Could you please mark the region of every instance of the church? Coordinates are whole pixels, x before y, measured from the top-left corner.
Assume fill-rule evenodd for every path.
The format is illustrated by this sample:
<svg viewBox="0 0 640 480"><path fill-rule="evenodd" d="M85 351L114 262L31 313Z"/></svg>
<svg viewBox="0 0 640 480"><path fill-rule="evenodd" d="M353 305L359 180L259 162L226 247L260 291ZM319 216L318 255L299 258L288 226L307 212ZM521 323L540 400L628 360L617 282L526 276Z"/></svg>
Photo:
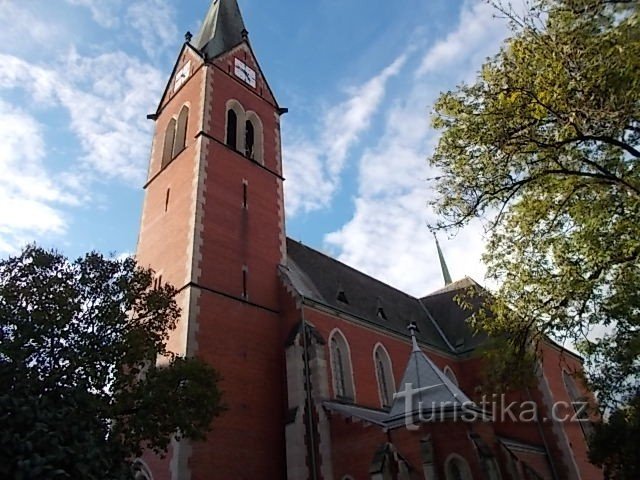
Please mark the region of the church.
<svg viewBox="0 0 640 480"><path fill-rule="evenodd" d="M275 479L301 480L482 479L573 480L602 478L601 472L588 462L585 438L590 425L576 404L589 395L573 375L582 368L580 358L549 341L541 346L543 358L536 373L537 387L488 402L480 394L483 361L478 349L488 340L467 326L471 311L460 308L454 298L467 288L482 288L468 277L453 283L445 271L446 286L417 299L286 236L280 120L288 110L280 106L253 51L237 0L213 0L197 37L188 33L155 114L148 115L155 127L136 257L142 266L154 268L159 281L172 283L179 291L177 300L183 314L168 346L176 354L202 357L220 372L226 412L214 421L206 442L173 442L165 459L146 454L139 462L139 478L156 480ZM572 410L559 412L558 404Z"/></svg>

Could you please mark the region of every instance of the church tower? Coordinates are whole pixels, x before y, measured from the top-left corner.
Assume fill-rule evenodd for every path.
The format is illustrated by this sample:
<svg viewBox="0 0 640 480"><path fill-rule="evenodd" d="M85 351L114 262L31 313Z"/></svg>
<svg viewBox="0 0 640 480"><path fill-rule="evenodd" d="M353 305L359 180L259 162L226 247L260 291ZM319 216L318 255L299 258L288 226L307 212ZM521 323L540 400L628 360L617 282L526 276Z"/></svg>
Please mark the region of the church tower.
<svg viewBox="0 0 640 480"><path fill-rule="evenodd" d="M214 366L222 375L221 387L228 410L216 420L206 442L173 444L167 460L146 459L155 480L284 478L283 391L283 353L279 316L277 267L285 258L283 190L280 136L280 116L285 110L279 107L257 62L236 0L213 0L197 38L187 37L155 115L149 115L156 127L153 143L137 250L138 263L155 269L159 281L172 283L179 291L178 301L183 313L180 322L170 341L170 350L182 355L197 355Z"/></svg>

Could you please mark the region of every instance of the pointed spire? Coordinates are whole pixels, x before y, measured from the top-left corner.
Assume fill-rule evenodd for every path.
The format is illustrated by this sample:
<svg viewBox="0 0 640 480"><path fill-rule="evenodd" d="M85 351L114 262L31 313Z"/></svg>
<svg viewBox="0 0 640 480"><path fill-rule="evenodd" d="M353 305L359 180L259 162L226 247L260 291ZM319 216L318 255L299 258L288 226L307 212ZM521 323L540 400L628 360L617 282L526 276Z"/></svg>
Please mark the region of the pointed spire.
<svg viewBox="0 0 640 480"><path fill-rule="evenodd" d="M417 418L420 414L427 418L433 418L431 414L442 415L447 409L456 408L471 404L469 397L464 393L452 382L418 346L416 335L418 328L415 322L411 322L408 326L412 339L413 349L406 367L403 378L394 397L394 401L387 421L389 426L398 425Z"/></svg>
<svg viewBox="0 0 640 480"><path fill-rule="evenodd" d="M442 250L438 240L437 235L434 230L433 234L435 239L440 263L445 284L445 286L452 284L452 279Z"/></svg>
<svg viewBox="0 0 640 480"><path fill-rule="evenodd" d="M204 20L200 31L193 44L197 48L204 53L207 58L213 58L228 51L242 42L247 39L248 34L238 5L237 0L213 0L206 16Z"/></svg>

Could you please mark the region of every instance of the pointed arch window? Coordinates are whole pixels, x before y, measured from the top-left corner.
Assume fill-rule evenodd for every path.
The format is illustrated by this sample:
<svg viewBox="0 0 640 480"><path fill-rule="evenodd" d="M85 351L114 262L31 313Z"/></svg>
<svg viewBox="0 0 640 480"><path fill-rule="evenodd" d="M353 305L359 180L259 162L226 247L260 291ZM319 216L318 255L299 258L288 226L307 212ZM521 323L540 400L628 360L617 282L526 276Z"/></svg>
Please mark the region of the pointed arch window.
<svg viewBox="0 0 640 480"><path fill-rule="evenodd" d="M253 124L250 120L247 120L245 130L245 156L250 159L254 159L255 149L254 151L255 145L255 130Z"/></svg>
<svg viewBox="0 0 640 480"><path fill-rule="evenodd" d="M456 454L452 454L447 460L445 466L446 480L472 480L469 466L463 458Z"/></svg>
<svg viewBox="0 0 640 480"><path fill-rule="evenodd" d="M142 460L139 459L134 462L133 470L134 468L134 480L153 480L153 477L148 467Z"/></svg>
<svg viewBox="0 0 640 480"><path fill-rule="evenodd" d="M238 117L236 113L233 109L229 109L227 113L227 119L226 142L227 146L235 150L237 150L237 148Z"/></svg>
<svg viewBox="0 0 640 480"><path fill-rule="evenodd" d="M181 110L177 122L175 136L175 142L173 148L173 156L174 158L182 152L186 147L186 138L189 112L189 108L185 105Z"/></svg>
<svg viewBox="0 0 640 480"><path fill-rule="evenodd" d="M447 377L455 386L459 386L458 380L453 371L449 366L445 366L443 372Z"/></svg>
<svg viewBox="0 0 640 480"><path fill-rule="evenodd" d="M564 370L563 371L563 379L566 391L569 395L573 408L576 414L576 419L578 420L584 436L587 438L591 435L593 428L589 418L589 415L587 410L588 400L586 396L580 394L580 391L572 374Z"/></svg>
<svg viewBox="0 0 640 480"><path fill-rule="evenodd" d="M337 329L332 335L329 343L334 394L337 399L350 402L354 402L355 394L349 348L346 339Z"/></svg>
<svg viewBox="0 0 640 480"><path fill-rule="evenodd" d="M176 125L176 121L173 117L169 122L165 133L163 151L162 161L161 166L163 168L170 163L173 158L173 152L175 139Z"/></svg>
<svg viewBox="0 0 640 480"><path fill-rule="evenodd" d="M246 113L245 132L245 153L246 157L260 163L264 163L263 154L263 133L262 122L255 112L251 111Z"/></svg>
<svg viewBox="0 0 640 480"><path fill-rule="evenodd" d="M385 348L380 344L376 346L374 353L374 361L380 401L383 408L387 408L391 406L393 399L393 395L395 392L395 383L392 370L391 360Z"/></svg>

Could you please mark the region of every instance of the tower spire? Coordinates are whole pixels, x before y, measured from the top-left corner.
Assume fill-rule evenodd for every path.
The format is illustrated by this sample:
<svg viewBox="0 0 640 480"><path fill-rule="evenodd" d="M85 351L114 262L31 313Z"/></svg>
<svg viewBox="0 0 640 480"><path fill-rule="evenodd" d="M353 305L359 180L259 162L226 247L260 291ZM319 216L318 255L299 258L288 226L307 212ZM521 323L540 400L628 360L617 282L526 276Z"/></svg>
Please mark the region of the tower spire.
<svg viewBox="0 0 640 480"><path fill-rule="evenodd" d="M439 259L444 280L446 286L452 284L452 279L442 250L438 240L437 235L434 230L433 234L435 239L437 248Z"/></svg>
<svg viewBox="0 0 640 480"><path fill-rule="evenodd" d="M210 6L199 33L195 39L194 46L205 54L206 58L213 58L228 51L239 44L247 38L247 31L238 5L237 0L213 0Z"/></svg>

